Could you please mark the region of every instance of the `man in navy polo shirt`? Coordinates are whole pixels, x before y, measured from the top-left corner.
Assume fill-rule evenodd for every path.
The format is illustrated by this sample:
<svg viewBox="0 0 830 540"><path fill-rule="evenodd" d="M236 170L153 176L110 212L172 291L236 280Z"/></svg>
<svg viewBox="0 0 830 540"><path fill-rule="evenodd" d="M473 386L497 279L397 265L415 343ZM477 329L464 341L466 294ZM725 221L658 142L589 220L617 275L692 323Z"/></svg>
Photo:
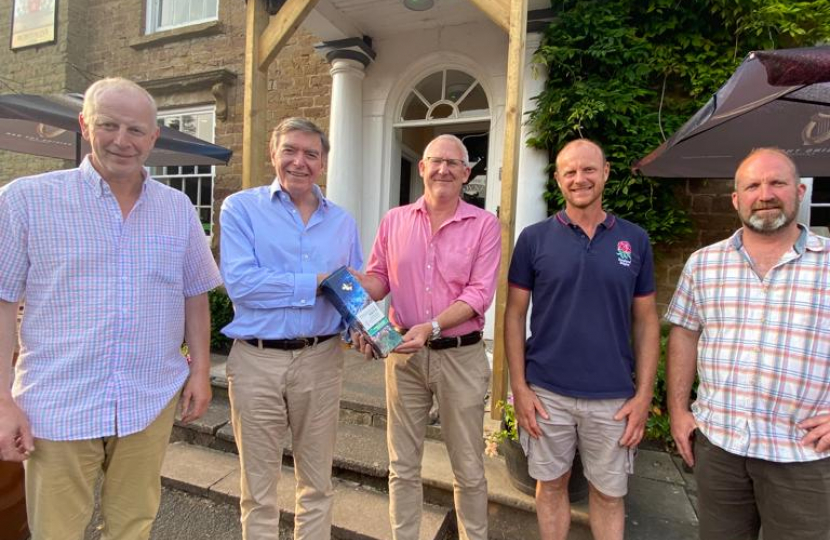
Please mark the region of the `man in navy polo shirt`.
<svg viewBox="0 0 830 540"><path fill-rule="evenodd" d="M569 532L570 514L567 487L574 455L578 447L589 484L590 526L596 540L624 538L624 497L637 445L642 438L651 401L659 353L659 322L656 310L652 252L647 234L639 227L602 210L602 194L610 169L602 149L592 141L581 139L568 143L557 156L555 177L566 202L564 210L541 222L525 228L519 236L509 271L509 290L505 318L505 343L522 444L528 457L530 475L537 480L536 504L541 537L545 540L564 540ZM530 337L525 341L526 318L532 298Z"/></svg>

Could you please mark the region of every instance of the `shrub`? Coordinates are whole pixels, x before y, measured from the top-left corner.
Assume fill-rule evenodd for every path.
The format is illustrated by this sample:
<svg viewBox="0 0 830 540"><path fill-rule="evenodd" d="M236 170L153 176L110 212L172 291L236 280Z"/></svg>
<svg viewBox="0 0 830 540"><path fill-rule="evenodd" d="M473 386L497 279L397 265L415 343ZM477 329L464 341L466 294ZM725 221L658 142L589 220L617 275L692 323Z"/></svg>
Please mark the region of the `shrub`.
<svg viewBox="0 0 830 540"><path fill-rule="evenodd" d="M213 352L222 353L227 353L230 349L232 340L223 335L220 330L232 321L234 314L232 303L224 288L220 287L209 292L208 294L211 318L211 326L210 347Z"/></svg>

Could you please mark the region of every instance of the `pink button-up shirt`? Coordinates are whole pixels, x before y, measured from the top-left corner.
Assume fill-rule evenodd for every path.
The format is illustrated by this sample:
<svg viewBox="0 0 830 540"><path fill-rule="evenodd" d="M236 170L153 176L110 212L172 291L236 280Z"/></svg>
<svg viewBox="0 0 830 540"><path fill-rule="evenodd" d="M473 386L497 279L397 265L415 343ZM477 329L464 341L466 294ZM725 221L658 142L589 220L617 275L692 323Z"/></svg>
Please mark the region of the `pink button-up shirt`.
<svg viewBox="0 0 830 540"><path fill-rule="evenodd" d="M474 310L475 316L460 325L442 330L442 336L456 336L483 330L484 316L494 297L500 257L500 230L498 220L493 214L461 201L453 217L441 225L433 236L424 198L422 196L416 203L390 210L382 220L366 271L382 281L386 292L392 294L390 320L399 327L407 328L432 320L456 301L463 301Z"/></svg>

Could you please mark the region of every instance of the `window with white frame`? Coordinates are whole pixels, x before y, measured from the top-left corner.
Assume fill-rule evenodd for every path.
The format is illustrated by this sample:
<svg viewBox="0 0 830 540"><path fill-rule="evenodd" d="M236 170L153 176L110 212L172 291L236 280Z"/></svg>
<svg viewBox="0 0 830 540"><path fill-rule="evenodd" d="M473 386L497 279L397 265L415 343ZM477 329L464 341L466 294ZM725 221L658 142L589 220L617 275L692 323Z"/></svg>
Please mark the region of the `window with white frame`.
<svg viewBox="0 0 830 540"><path fill-rule="evenodd" d="M213 188L215 176L215 170L213 166L207 165L192 165L190 166L159 166L150 168L151 175L157 180L183 192L189 197L197 211L206 235L210 236L212 232L213 214ZM214 130L215 116L213 107L204 107L169 111L160 111L158 115L158 124L166 126L181 131L212 143L214 139Z"/></svg>
<svg viewBox="0 0 830 540"><path fill-rule="evenodd" d="M817 177L815 178L801 178L802 182L806 187L805 195L801 205L798 219L801 222L808 225L813 231L824 236L830 236L830 177Z"/></svg>
<svg viewBox="0 0 830 540"><path fill-rule="evenodd" d="M217 20L218 16L218 0L147 0L147 34L176 28L199 23Z"/></svg>

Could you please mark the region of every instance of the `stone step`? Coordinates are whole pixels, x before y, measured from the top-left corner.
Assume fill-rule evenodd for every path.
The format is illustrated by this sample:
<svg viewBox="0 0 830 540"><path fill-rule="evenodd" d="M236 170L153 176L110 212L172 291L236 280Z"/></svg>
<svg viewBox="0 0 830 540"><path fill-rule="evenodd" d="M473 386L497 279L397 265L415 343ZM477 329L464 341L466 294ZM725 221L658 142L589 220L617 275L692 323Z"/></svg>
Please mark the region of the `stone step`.
<svg viewBox="0 0 830 540"><path fill-rule="evenodd" d="M240 470L237 458L233 455L182 442L176 442L169 445L162 471L162 481L165 488L182 492L205 499L215 504L237 506L239 501ZM334 477L334 505L332 531L333 538L347 540L386 540L392 538L388 517L388 496L370 487ZM448 538L451 524L450 511L447 507L426 503L424 507L420 540L443 540ZM294 520L294 493L296 485L293 468L283 467L281 480L278 485L278 502L281 513L281 530L285 526L289 530Z"/></svg>
<svg viewBox="0 0 830 540"><path fill-rule="evenodd" d="M385 431L374 427L340 422L338 432L332 474L341 481L355 483L379 492L386 492L389 466ZM537 537L534 499L513 487L508 478L503 457L485 457L485 472L488 478L489 508L492 539L517 539L516 531L522 531L522 537L531 540ZM175 427L173 440L190 443L223 452L237 452L229 417L228 404L214 403L206 415L189 427L179 425ZM425 443L422 474L425 501L444 507L453 507L452 470L445 445L439 441L427 439ZM572 512L572 521L577 529L587 524L587 506L583 503L575 506ZM284 465L292 466L290 435L284 452Z"/></svg>
<svg viewBox="0 0 830 540"><path fill-rule="evenodd" d="M358 353L350 349L345 351L343 387L340 404L340 422L372 426L385 429L386 421L384 366L382 360L367 361ZM212 353L210 377L215 402L228 403L228 386L226 374L227 356ZM442 440L440 424L427 425L427 438Z"/></svg>

